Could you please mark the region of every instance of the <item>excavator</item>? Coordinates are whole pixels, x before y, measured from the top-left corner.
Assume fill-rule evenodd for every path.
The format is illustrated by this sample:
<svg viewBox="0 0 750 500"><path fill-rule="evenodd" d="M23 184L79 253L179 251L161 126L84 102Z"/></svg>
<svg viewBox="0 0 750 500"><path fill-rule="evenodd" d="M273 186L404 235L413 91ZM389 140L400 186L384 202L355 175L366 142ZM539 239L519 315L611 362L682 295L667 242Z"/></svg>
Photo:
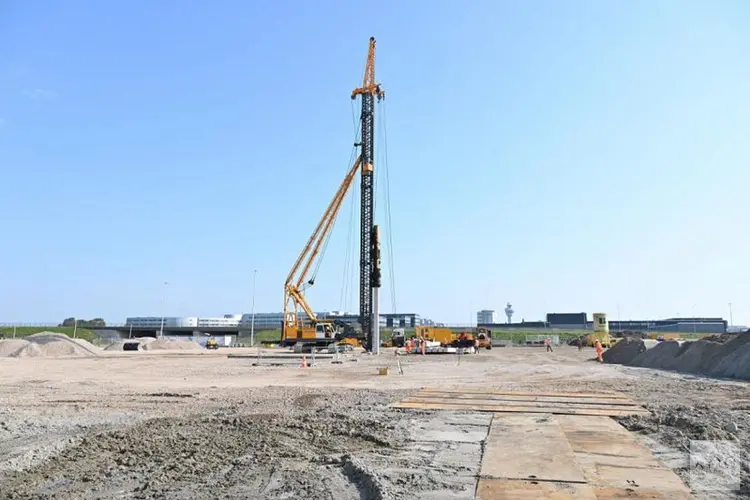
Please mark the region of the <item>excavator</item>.
<svg viewBox="0 0 750 500"><path fill-rule="evenodd" d="M384 92L375 79L375 39L371 37L362 85L351 93L351 100L362 97L361 133L360 141L354 146L360 148L360 152L335 194L286 278L284 289L284 301L281 340L282 345L292 345L300 343L322 346L343 342L352 345L364 344L372 350L374 341L379 348L378 311L378 290L380 286L380 257L378 228L374 223L374 101L384 98ZM315 283L315 275L309 277L314 262L321 256L342 204L352 186L358 170L361 174L360 274L360 327L318 317L305 298L304 290Z"/></svg>

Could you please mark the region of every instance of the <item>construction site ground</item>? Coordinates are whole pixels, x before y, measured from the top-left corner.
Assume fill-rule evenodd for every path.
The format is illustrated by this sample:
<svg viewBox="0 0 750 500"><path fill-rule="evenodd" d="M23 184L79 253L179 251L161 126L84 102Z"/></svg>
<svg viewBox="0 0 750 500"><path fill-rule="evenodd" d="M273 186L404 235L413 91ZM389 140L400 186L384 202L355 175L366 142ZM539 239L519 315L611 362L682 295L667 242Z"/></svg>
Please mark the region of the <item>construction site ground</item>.
<svg viewBox="0 0 750 500"><path fill-rule="evenodd" d="M499 488L489 493L490 482L480 483L493 413L486 412L400 409L390 406L417 393L422 387L536 392L621 393L650 411L646 414L615 419L687 485L697 477L688 455L691 440L724 440L738 444L743 453L741 490L733 498L750 498L747 448L750 441L750 384L594 362L594 350L562 346L549 353L542 348L498 348L473 355L396 356L387 348L380 356L348 355L339 364L320 357L313 368L299 368L295 359L267 359L256 367L257 357L227 358L228 354L255 354L253 349L222 349L210 351L116 353L84 358L0 358L0 498L91 499L95 498L412 499L545 498L533 489L525 496L505 496ZM693 499L732 498L725 492L693 491ZM550 427L542 420L530 430L529 446L541 446L536 432ZM573 485L552 498L583 498ZM501 455L522 449L525 442L513 442L499 448ZM502 470L514 458L497 455L491 460ZM571 418L562 416L559 426L571 425ZM533 468L516 460L511 466ZM387 366L390 374L377 374Z"/></svg>

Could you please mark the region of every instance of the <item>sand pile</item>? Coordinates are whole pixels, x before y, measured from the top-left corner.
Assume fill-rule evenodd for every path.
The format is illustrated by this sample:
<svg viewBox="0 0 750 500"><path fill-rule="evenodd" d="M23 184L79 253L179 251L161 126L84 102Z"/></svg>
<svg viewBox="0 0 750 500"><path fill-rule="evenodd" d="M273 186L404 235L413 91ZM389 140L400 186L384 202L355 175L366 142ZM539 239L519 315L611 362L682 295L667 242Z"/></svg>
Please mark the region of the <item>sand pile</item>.
<svg viewBox="0 0 750 500"><path fill-rule="evenodd" d="M23 339L8 339L4 340L0 340L0 357L10 357L17 352L27 346L29 342Z"/></svg>
<svg viewBox="0 0 750 500"><path fill-rule="evenodd" d="M27 344L9 356L12 357L19 358L28 357L35 357L44 356L44 353L38 344L27 342Z"/></svg>
<svg viewBox="0 0 750 500"><path fill-rule="evenodd" d="M667 370L721 378L735 378L750 381L750 332L740 334L734 335L729 341L723 335L719 342L707 339L695 341L663 341L650 350L644 343L644 349L639 352L640 348L636 343L635 347L625 339L603 354L605 361L611 363L617 363L633 366ZM633 357L628 359L633 352L638 353ZM633 342L644 342L636 340Z"/></svg>
<svg viewBox="0 0 750 500"><path fill-rule="evenodd" d="M0 341L0 357L34 357L38 356L53 357L78 357L95 356L99 354L101 350L83 339L72 339L63 334L48 332L43 332L20 339L10 339Z"/></svg>
<svg viewBox="0 0 750 500"><path fill-rule="evenodd" d="M142 346L143 350L195 350L204 349L201 345L194 341L176 340L160 338L147 343Z"/></svg>

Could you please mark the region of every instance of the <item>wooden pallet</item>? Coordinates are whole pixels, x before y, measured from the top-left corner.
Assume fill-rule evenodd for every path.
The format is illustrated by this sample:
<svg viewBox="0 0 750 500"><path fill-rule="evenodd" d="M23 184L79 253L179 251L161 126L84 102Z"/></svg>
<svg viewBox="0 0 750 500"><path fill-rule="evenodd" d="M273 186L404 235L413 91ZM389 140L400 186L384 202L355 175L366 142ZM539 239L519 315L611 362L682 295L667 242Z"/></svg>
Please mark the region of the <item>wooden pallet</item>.
<svg viewBox="0 0 750 500"><path fill-rule="evenodd" d="M539 413L587 416L612 416L616 417L647 413L647 411L629 398L620 394L595 394L591 393L523 392L498 391L475 389L449 389L423 388L417 393L391 406L398 408L415 409L460 410L471 411L511 413Z"/></svg>

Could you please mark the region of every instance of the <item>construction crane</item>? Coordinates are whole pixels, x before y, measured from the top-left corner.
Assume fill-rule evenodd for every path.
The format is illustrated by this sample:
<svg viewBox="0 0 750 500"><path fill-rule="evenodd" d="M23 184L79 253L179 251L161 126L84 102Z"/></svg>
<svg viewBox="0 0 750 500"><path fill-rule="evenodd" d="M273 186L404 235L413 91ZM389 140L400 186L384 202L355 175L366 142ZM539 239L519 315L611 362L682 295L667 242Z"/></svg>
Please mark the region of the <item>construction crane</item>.
<svg viewBox="0 0 750 500"><path fill-rule="evenodd" d="M354 146L360 148L360 152L288 275L284 287L284 302L282 332L282 343L287 345L300 342L324 345L337 341L337 330L332 322L318 317L304 297L304 289L314 284L314 279L307 279L316 257L318 258L333 227L341 206L355 178L357 171L361 170L360 299L360 321L366 349L377 352L380 344L379 335L378 290L381 284L379 232L374 223L375 200L374 183L374 102L385 97L381 87L375 80L375 38L370 38L366 65L362 86L354 90L351 95L352 100L361 95L362 102L361 125L361 140ZM308 318L307 322L301 318L303 312Z"/></svg>

